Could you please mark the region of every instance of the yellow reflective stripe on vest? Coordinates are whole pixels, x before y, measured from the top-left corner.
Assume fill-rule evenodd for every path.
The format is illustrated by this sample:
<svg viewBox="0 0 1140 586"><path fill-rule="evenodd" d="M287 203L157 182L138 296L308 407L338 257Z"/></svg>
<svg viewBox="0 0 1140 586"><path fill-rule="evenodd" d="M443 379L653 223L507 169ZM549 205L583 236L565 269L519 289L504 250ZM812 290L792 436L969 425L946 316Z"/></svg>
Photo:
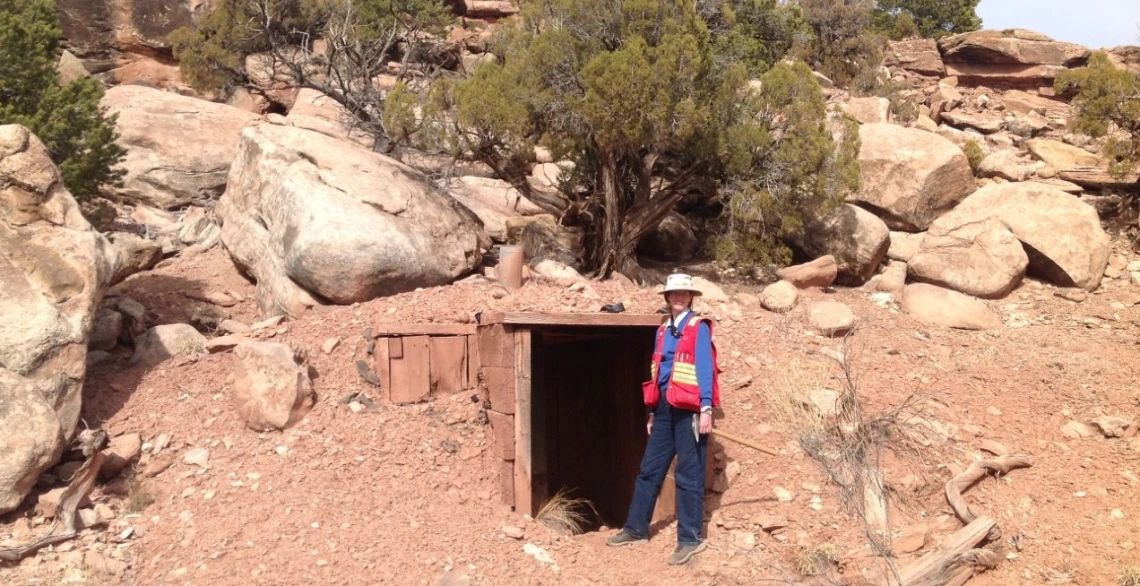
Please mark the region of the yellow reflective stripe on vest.
<svg viewBox="0 0 1140 586"><path fill-rule="evenodd" d="M672 380L681 384L698 385L696 365L691 363L675 362L673 366Z"/></svg>

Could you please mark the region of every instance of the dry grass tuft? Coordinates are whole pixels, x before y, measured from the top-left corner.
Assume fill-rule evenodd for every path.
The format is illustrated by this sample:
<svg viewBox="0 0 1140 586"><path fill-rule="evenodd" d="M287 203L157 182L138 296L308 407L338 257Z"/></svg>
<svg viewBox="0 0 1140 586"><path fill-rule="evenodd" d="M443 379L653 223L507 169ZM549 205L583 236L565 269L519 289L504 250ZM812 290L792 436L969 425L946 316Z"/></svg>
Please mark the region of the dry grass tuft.
<svg viewBox="0 0 1140 586"><path fill-rule="evenodd" d="M1140 586L1140 566L1125 566L1121 572L1119 580L1120 586Z"/></svg>
<svg viewBox="0 0 1140 586"><path fill-rule="evenodd" d="M570 497L569 490L564 487L558 491L555 495L545 502L536 515L535 519L547 527L564 535L577 535L583 533L598 513L592 502L587 499Z"/></svg>
<svg viewBox="0 0 1140 586"><path fill-rule="evenodd" d="M837 564L840 558L839 549L835 544L827 543L803 550L796 558L796 569L803 576L816 576L825 574Z"/></svg>
<svg viewBox="0 0 1140 586"><path fill-rule="evenodd" d="M142 481L138 476L133 476L129 482L127 508L130 513L138 513L144 510L156 501L153 495L147 490Z"/></svg>

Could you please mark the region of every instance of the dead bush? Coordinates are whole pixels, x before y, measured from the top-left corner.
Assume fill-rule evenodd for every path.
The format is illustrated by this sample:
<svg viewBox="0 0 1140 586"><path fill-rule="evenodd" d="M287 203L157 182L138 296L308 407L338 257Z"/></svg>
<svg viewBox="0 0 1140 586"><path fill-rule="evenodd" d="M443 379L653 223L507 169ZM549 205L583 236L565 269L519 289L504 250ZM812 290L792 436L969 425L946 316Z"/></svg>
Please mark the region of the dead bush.
<svg viewBox="0 0 1140 586"><path fill-rule="evenodd" d="M593 503L587 499L570 497L569 490L564 487L558 491L555 495L545 502L536 515L535 519L547 527L563 535L577 535L583 533L586 529L598 515Z"/></svg>
<svg viewBox="0 0 1140 586"><path fill-rule="evenodd" d="M1140 566L1126 566L1121 572L1119 582L1120 586L1140 586Z"/></svg>
<svg viewBox="0 0 1140 586"><path fill-rule="evenodd" d="M808 548L800 552L796 559L796 569L802 576L814 576L823 575L836 566L840 559L840 550L835 544L827 543Z"/></svg>

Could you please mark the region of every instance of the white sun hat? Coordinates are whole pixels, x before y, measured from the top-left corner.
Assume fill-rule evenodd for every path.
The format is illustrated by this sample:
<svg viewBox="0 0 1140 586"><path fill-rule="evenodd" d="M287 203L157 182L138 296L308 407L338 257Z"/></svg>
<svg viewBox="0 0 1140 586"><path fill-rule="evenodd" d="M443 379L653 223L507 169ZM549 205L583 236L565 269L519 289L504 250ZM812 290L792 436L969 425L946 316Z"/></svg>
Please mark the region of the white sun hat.
<svg viewBox="0 0 1140 586"><path fill-rule="evenodd" d="M692 276L685 274L675 273L668 276L662 294L666 294L672 291L689 291L695 296L699 296L702 294L700 290L694 287Z"/></svg>

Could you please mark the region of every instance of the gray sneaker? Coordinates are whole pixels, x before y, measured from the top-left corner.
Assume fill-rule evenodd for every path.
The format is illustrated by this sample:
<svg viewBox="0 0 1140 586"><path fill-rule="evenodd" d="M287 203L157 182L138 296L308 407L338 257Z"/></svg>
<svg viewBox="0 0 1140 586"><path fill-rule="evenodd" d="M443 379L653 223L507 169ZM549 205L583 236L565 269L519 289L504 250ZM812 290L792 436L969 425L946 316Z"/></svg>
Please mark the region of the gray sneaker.
<svg viewBox="0 0 1140 586"><path fill-rule="evenodd" d="M624 529L617 534L612 536L607 539L607 545L616 547L646 542L649 541L645 538L639 538L627 533Z"/></svg>
<svg viewBox="0 0 1140 586"><path fill-rule="evenodd" d="M679 545L673 554L668 558L668 565L682 565L688 563L694 556L702 551L706 548L707 542L702 540L699 544L693 545Z"/></svg>

